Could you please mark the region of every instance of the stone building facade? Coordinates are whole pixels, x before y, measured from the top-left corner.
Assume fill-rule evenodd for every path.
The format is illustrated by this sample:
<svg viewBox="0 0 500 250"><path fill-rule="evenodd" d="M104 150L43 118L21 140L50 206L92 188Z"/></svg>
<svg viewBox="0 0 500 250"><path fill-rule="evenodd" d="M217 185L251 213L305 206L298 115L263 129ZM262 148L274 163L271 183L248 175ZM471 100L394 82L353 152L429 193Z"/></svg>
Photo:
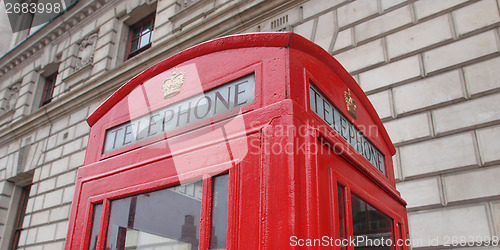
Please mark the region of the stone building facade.
<svg viewBox="0 0 500 250"><path fill-rule="evenodd" d="M411 238L417 241L414 248L438 245L441 250L449 237L461 237L459 241L472 242L479 238L483 247L493 237L500 236L500 19L499 0L200 0L79 0L46 25L25 32L11 33L1 24L2 36L11 42L2 41L0 68L0 249L7 249L13 237L18 236L18 249L63 249L77 170L83 163L89 130L86 118L101 103L130 78L163 59L195 44L224 35L260 31L293 31L318 44L334 56L354 77L369 97L386 127L397 149L394 159L398 190L407 202ZM130 40L131 32L140 26L143 30L148 20L153 22L154 29L144 43L133 44ZM16 222L18 211L26 211L21 223Z"/></svg>

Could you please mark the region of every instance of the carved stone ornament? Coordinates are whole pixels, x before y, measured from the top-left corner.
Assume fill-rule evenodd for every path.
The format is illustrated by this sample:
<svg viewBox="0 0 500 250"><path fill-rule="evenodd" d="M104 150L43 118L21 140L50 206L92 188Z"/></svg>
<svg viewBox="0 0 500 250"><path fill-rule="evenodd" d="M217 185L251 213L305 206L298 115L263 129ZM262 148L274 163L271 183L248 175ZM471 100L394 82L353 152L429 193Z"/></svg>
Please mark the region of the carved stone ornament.
<svg viewBox="0 0 500 250"><path fill-rule="evenodd" d="M180 10L186 9L187 8L199 1L200 0L178 0L178 2L177 2L180 7Z"/></svg>
<svg viewBox="0 0 500 250"><path fill-rule="evenodd" d="M6 93L4 101L3 100L1 109L4 111L8 111L15 108L15 107L21 86L21 83L17 83L15 84L14 84L7 89L7 93Z"/></svg>
<svg viewBox="0 0 500 250"><path fill-rule="evenodd" d="M172 75L166 78L163 83L162 86L163 91L164 95L164 99L170 98L170 97L174 96L179 93L183 84L185 76L185 72L182 72L176 73L178 67L174 67L172 71Z"/></svg>
<svg viewBox="0 0 500 250"><path fill-rule="evenodd" d="M348 92L344 92L344 95L347 108L349 114L355 119L357 119L357 107L355 102L353 98L352 97L350 89L348 89Z"/></svg>
<svg viewBox="0 0 500 250"><path fill-rule="evenodd" d="M74 66L75 71L77 71L93 63L96 42L97 40L97 35L96 33L87 37L82 41L78 44L78 49L76 57L76 61L75 61L73 66Z"/></svg>

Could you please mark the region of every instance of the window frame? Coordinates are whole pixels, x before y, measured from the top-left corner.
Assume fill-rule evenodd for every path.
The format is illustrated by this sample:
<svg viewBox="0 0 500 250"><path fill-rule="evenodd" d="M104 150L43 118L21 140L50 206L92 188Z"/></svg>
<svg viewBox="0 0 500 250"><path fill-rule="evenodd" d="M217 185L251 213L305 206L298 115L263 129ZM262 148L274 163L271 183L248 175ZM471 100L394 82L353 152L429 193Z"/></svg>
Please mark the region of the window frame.
<svg viewBox="0 0 500 250"><path fill-rule="evenodd" d="M26 215L26 211L30 193L31 188L31 184L21 187L21 192L20 197L18 203L16 215L13 227L12 234L10 238L9 246L8 250L13 250L17 249L18 246L21 233L24 228L23 227L24 219Z"/></svg>
<svg viewBox="0 0 500 250"><path fill-rule="evenodd" d="M208 220L208 227L204 228L208 231L208 240L207 245L209 250L220 249L227 249L230 241L228 236L230 220L229 222L230 201L229 200L231 196L230 180L231 176L228 172L224 172L217 175L212 176L211 178L207 178L209 184L207 188L208 195L207 196L208 201L207 208L209 213L207 216ZM216 236L213 231L215 211L216 209L214 202L216 198L216 191L215 178L225 176L223 175L227 175L228 180L227 181L227 194L226 201L227 205L226 210L226 239L225 237L226 243L225 248L220 248L212 247L214 236Z"/></svg>
<svg viewBox="0 0 500 250"><path fill-rule="evenodd" d="M390 228L391 238L392 242L396 242L397 238L396 232L395 223L400 223L394 217L387 213L386 209L382 207L373 206L373 202L368 201L362 194L355 192L349 192L350 198L350 207L351 219L349 223L352 227L353 231L353 237L358 237L354 235L354 227L353 198L354 195L359 201L364 202L365 213L367 216L367 220L365 221L367 228L369 228L369 223L374 221L370 221L370 216L368 208L369 206L377 212L384 216L390 220ZM371 229L368 229L363 233L372 234L380 234L385 232L383 231ZM390 246L390 249L392 250L396 249L396 246Z"/></svg>
<svg viewBox="0 0 500 250"><path fill-rule="evenodd" d="M155 22L156 12L153 12L153 13L143 18L134 24L129 27L129 29L127 39L126 60L127 60L147 50L152 47L153 38L155 27ZM150 31L146 33L149 33L149 43L132 51L132 45L133 41L138 39L139 43L139 47L142 40L143 34L142 35L144 26L143 25L151 20L151 22ZM137 38L133 37L134 33L134 30L138 28L141 28L141 32Z"/></svg>
<svg viewBox="0 0 500 250"><path fill-rule="evenodd" d="M232 199L234 198L234 179L236 178L233 170L226 170L214 175L208 174L204 174L198 178L191 179L186 181L190 183L202 180L203 184L202 189L203 191L200 217L199 240L199 249L205 249L216 250L215 248L210 248L212 229L212 219L214 191L214 178L219 176L228 175L228 194L226 230L226 248L217 248L217 250L229 249L233 243L232 228L233 226L231 222L234 218L233 214L235 210ZM146 189L139 192L135 192L117 195L117 192L110 196L106 195L92 198L90 204L90 208L88 212L88 225L94 225L94 218L99 217L94 215L95 206L100 204L104 205L101 210L100 222L96 222L100 225L96 245L96 249L103 249L106 245L111 209L111 202L115 200L136 196L141 194L153 192L174 187L180 185L178 181L157 189ZM90 237L93 229L89 228L86 231L85 243L82 245L90 247Z"/></svg>
<svg viewBox="0 0 500 250"><path fill-rule="evenodd" d="M370 193L366 191L368 187L374 184L365 185L355 180L356 178L352 172L356 172L356 175L363 175L355 170L343 159L337 156L319 157L319 164L324 164L325 168L328 172L328 178L325 179L328 183L330 197L329 202L330 222L332 233L336 238L340 238L340 222L338 216L340 203L343 202L345 228L346 238L354 238L354 229L352 207L352 195L354 195L389 218L391 221L391 238L394 243L399 239L406 240L405 233L407 233L404 227L401 228L401 232L399 232L398 225L404 225L405 221L392 207L384 203L388 195L384 190L380 189L374 190ZM339 186L343 188L343 200L339 200L337 194L337 189ZM409 249L405 246L398 246L394 245L389 248L392 250L404 250ZM344 248L340 246L334 248L339 249L356 250L354 246L349 245ZM384 197L379 197L376 195L382 193ZM347 168L348 172L345 171Z"/></svg>
<svg viewBox="0 0 500 250"><path fill-rule="evenodd" d="M348 228L350 231L352 226L348 223L348 215L346 199L347 195L351 192L347 187L343 185L336 181L336 186L332 183L330 187L331 189L331 198L333 205L330 210L334 219L335 220L339 220L335 223L332 223L332 228L333 226L332 232L334 232L336 238L342 240L347 239L350 234L349 233ZM341 250L347 249L347 246L340 246Z"/></svg>
<svg viewBox="0 0 500 250"><path fill-rule="evenodd" d="M40 102L39 107L42 107L48 104L52 101L54 96L53 96L57 78L58 72L53 73L49 75L50 76L45 77L45 80L41 98Z"/></svg>

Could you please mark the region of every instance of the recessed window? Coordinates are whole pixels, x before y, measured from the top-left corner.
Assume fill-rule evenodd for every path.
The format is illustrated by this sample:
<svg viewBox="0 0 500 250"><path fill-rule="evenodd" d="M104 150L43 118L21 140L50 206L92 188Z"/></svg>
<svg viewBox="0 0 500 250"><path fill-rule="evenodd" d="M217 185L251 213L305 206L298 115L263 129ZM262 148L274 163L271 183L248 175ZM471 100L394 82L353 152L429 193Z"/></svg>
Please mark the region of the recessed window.
<svg viewBox="0 0 500 250"><path fill-rule="evenodd" d="M17 212L14 224L14 229L12 234L11 241L9 246L9 250L12 250L17 249L21 232L23 229L23 224L26 211L31 185L29 185L22 188Z"/></svg>
<svg viewBox="0 0 500 250"><path fill-rule="evenodd" d="M155 14L153 14L132 25L130 28L128 47L128 54L127 59L131 58L136 55L150 48L153 38L154 28Z"/></svg>
<svg viewBox="0 0 500 250"><path fill-rule="evenodd" d="M57 77L57 71L56 73L52 74L45 78L45 82L43 90L42 95L40 106L41 107L51 102L53 98L53 92L54 90Z"/></svg>

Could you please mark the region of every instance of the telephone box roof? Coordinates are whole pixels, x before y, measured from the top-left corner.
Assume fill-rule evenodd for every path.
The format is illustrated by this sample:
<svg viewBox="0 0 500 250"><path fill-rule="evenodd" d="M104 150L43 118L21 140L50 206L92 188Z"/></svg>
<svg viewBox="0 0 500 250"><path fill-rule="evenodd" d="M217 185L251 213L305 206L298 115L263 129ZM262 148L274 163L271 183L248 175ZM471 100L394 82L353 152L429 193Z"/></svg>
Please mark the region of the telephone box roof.
<svg viewBox="0 0 500 250"><path fill-rule="evenodd" d="M352 77L335 58L319 46L299 35L292 32L260 32L244 34L232 35L214 39L199 44L182 51L163 60L140 73L127 82L114 93L87 118L88 125L92 126L121 100L127 96L132 90L143 83L147 80L171 68L191 59L216 52L234 49L258 47L272 47L293 49L307 54L321 61L340 77L358 98L366 109L381 133L381 135L386 143L391 154L395 155L395 149L381 121L366 95Z"/></svg>

